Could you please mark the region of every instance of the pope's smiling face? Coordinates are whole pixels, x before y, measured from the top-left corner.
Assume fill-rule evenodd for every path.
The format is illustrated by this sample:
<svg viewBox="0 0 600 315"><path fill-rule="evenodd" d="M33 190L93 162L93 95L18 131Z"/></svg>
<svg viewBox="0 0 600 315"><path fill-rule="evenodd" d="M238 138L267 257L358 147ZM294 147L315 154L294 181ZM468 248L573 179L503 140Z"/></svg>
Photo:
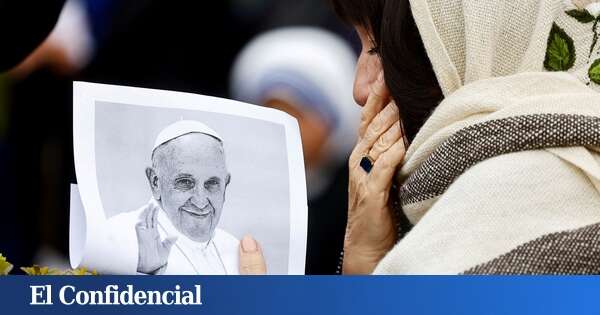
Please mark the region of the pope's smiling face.
<svg viewBox="0 0 600 315"><path fill-rule="evenodd" d="M174 139L160 146L154 151L152 168L148 168L146 172L154 197L161 205L172 223L180 233L195 241L206 242L212 237L221 215L225 199L225 193L230 177L226 167L224 150L221 142L212 136L199 133L191 133Z"/></svg>

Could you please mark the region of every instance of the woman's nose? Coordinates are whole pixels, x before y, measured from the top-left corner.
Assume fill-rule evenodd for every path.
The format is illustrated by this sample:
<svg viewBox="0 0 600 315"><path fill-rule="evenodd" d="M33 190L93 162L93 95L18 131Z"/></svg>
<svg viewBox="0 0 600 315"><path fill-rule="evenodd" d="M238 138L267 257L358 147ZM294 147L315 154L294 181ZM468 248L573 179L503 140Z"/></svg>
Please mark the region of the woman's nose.
<svg viewBox="0 0 600 315"><path fill-rule="evenodd" d="M360 106L364 106L367 100L369 92L369 79L367 63L365 57L361 56L358 61L356 71L353 89L353 96L356 103Z"/></svg>
<svg viewBox="0 0 600 315"><path fill-rule="evenodd" d="M363 107L366 103L371 89L371 85L376 82L378 75L382 71L382 67L378 57L374 55L370 55L363 53L358 59L353 90L353 95L355 102L359 105Z"/></svg>
<svg viewBox="0 0 600 315"><path fill-rule="evenodd" d="M368 98L369 88L368 82L363 81L365 80L359 79L358 71L357 74L354 84L353 91L353 97L355 101L359 106L363 106L365 105Z"/></svg>

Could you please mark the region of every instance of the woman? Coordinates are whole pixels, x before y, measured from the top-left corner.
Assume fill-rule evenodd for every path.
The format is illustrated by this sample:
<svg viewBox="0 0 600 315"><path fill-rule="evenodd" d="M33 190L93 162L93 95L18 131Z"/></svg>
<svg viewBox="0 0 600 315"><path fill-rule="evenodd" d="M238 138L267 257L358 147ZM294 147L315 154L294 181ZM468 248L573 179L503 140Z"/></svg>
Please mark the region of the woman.
<svg viewBox="0 0 600 315"><path fill-rule="evenodd" d="M453 0L368 1L336 1L336 8L356 26L367 51L372 37L378 51L391 97L399 106L409 146L404 157L396 142L379 156L371 156L371 146L391 122L394 113L385 102L385 87L374 79L378 64L375 60L363 67L370 70L361 72L360 58L354 97L364 102L365 90L372 90L363 109L363 118L358 144L350 160L350 205L345 247L344 273L414 274L587 274L600 272L599 238L600 232L600 105L597 92L600 82L600 67L597 22L600 11L598 1L529 0L525 1ZM436 86L427 81L427 73L412 78L401 75L420 57L419 49L401 31L410 29L412 16L444 98L420 127L421 118L426 116L428 103L415 107L416 97L434 100ZM386 182L389 168L395 161L402 162L395 180L400 187L391 194L399 199L398 211L392 216L387 206ZM392 235L394 217L407 220L396 241ZM361 164L365 166L364 174L360 173Z"/></svg>

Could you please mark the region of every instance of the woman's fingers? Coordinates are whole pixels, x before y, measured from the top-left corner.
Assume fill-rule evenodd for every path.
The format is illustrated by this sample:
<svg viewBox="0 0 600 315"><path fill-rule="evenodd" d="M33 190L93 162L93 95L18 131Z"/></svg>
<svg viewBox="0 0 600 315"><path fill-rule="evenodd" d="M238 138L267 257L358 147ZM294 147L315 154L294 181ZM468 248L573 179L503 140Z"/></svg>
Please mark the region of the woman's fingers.
<svg viewBox="0 0 600 315"><path fill-rule="evenodd" d="M389 191L396 170L404 158L406 150L403 137L395 143L375 161L373 168L369 174L369 178L370 184L374 191Z"/></svg>
<svg viewBox="0 0 600 315"><path fill-rule="evenodd" d="M378 139L369 152L368 155L370 157L374 160L376 160L402 137L402 131L399 123L395 123L382 135Z"/></svg>
<svg viewBox="0 0 600 315"><path fill-rule="evenodd" d="M357 154L361 156L367 155L375 143L393 124L399 124L399 111L394 102L390 102L372 121L370 125L368 126L363 138L360 140L355 149Z"/></svg>
<svg viewBox="0 0 600 315"><path fill-rule="evenodd" d="M242 240L240 243L239 256L239 271L241 275L265 275L267 270L265 260L260 247L256 241L252 237L247 235Z"/></svg>
<svg viewBox="0 0 600 315"><path fill-rule="evenodd" d="M382 109L389 101L389 92L385 84L383 73L384 72L380 72L378 79L372 84L370 88L371 90L368 98L366 103L361 112L361 118L358 135L361 140L371 122Z"/></svg>

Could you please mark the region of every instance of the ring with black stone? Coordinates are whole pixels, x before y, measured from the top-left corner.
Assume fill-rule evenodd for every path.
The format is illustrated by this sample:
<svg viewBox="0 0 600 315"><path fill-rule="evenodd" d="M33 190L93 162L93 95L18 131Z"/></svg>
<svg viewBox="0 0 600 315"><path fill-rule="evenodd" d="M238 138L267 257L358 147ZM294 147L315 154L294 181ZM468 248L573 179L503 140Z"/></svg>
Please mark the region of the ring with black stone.
<svg viewBox="0 0 600 315"><path fill-rule="evenodd" d="M368 156L363 156L363 157L360 162L360 165L363 170L367 173L368 173L372 170L374 161Z"/></svg>

